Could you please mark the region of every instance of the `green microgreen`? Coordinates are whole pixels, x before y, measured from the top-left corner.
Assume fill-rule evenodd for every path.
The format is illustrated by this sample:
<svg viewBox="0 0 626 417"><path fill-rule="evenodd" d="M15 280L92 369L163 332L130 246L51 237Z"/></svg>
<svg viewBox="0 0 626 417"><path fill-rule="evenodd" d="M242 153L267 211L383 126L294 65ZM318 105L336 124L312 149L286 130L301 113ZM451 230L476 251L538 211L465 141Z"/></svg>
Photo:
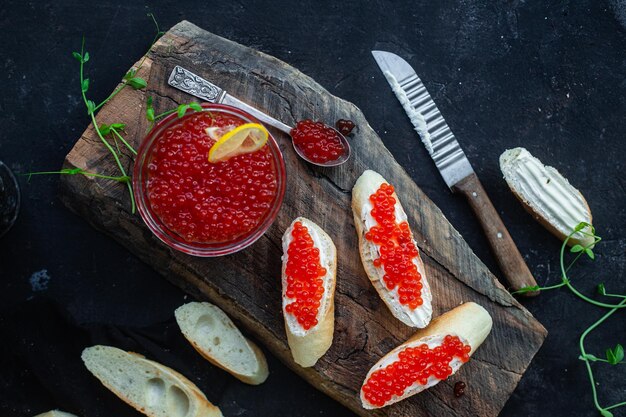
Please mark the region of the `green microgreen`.
<svg viewBox="0 0 626 417"><path fill-rule="evenodd" d="M48 175L52 174L69 175L75 175L80 174L97 178L112 180L124 183L130 180L130 177L126 176L111 176L94 173L86 171L80 168L68 168L57 171L51 171L31 172L23 175L27 176L30 182L31 177L35 175Z"/></svg>
<svg viewBox="0 0 626 417"><path fill-rule="evenodd" d="M85 51L85 38L82 39L80 52L72 52L72 56L79 62L80 87L82 99L95 131L101 142L113 157L121 175L117 176L111 176L88 172L80 168L64 169L57 171L48 171L32 172L28 174L29 179L34 175L52 174L71 175L81 174L87 176L116 181L125 184L129 193L132 214L136 211L135 201L130 177L127 173L120 158L124 156L119 145L120 141L134 156L138 153L122 134L126 126L124 123L97 124L96 112L126 87L129 86L136 90L144 89L148 86L145 79L137 75L148 55L149 51L157 40L164 34L160 29L155 17L151 12L148 16L152 19L156 29L156 34L148 50L142 58L138 66L130 69L124 76L121 83L108 97L98 104L87 97L91 83L90 79L84 76L85 65L90 59L89 52ZM110 138L115 146L111 145Z"/></svg>
<svg viewBox="0 0 626 417"><path fill-rule="evenodd" d="M603 239L596 235L593 226L585 222L580 222L566 238L562 244L560 252L560 260L561 282L551 286L542 287L538 286L526 287L512 293L517 294L534 291L542 291L566 287L577 297L586 302L600 308L610 310L581 334L579 341L580 354L579 359L585 362L593 398L594 406L603 417L612 417L613 413L609 411L619 407L626 406L626 402L619 403L604 407L599 404L597 386L591 365L591 363L604 363L612 365L624 364L624 347L619 343L613 348L608 348L605 353L606 359L586 352L584 343L587 336L617 311L626 308L626 294L610 294L603 283L598 284L596 288L598 296L620 298L620 302L616 304L606 303L592 299L576 289L568 275L570 270L583 254L595 261L595 254L592 249ZM582 235L593 238L593 242L587 245L575 244L568 251L575 256L566 267L566 246L575 235Z"/></svg>
<svg viewBox="0 0 626 417"><path fill-rule="evenodd" d="M610 348L606 350L606 356L607 360L611 365L615 365L620 363L623 361L624 357L624 349L622 345L621 344L617 344L613 349Z"/></svg>
<svg viewBox="0 0 626 417"><path fill-rule="evenodd" d="M186 114L188 110L192 110L196 112L204 111L204 108L200 104L196 102L184 103L179 105L175 108L164 112L159 114L155 114L155 110L153 106L153 98L149 96L146 102L146 118L150 123L150 127L151 129L158 120L171 114L176 113L178 118L182 117Z"/></svg>

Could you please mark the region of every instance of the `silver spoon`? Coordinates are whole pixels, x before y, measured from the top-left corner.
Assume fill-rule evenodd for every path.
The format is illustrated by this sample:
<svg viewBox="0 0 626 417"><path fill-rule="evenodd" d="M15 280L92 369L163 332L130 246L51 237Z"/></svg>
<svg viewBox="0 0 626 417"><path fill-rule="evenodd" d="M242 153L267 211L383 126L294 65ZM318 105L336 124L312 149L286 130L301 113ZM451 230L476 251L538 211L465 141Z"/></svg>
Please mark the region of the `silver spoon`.
<svg viewBox="0 0 626 417"><path fill-rule="evenodd" d="M182 91L208 102L226 104L240 109L255 117L262 122L276 128L290 136L292 140L292 145L296 153L303 159L311 164L323 167L332 167L340 165L346 162L349 158L351 154L351 147L344 135L332 127L331 128L336 131L345 151L338 159L322 163L312 162L295 144L291 135L292 127L291 127L234 97L221 88L186 69L177 65L173 70L168 80L169 85Z"/></svg>

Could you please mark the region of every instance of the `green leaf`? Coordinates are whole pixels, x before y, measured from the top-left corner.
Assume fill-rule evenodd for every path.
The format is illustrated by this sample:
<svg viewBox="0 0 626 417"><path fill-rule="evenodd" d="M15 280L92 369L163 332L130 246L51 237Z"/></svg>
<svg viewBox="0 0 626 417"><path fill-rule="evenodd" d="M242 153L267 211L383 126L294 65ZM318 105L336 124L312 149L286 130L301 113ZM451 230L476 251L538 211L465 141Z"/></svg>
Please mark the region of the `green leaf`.
<svg viewBox="0 0 626 417"><path fill-rule="evenodd" d="M580 222L574 229L574 231L578 232L589 226L592 226L589 223L585 222Z"/></svg>
<svg viewBox="0 0 626 417"><path fill-rule="evenodd" d="M119 123L114 123L110 125L110 127L116 130L120 130L121 131L125 129L126 125L127 124Z"/></svg>
<svg viewBox="0 0 626 417"><path fill-rule="evenodd" d="M190 104L189 102L189 107L194 110L200 112L198 111L203 111L203 109L201 105L199 103L195 102L191 102Z"/></svg>
<svg viewBox="0 0 626 417"><path fill-rule="evenodd" d="M585 248L584 250L588 257L592 259L592 260L595 259L595 256L591 248Z"/></svg>
<svg viewBox="0 0 626 417"><path fill-rule="evenodd" d="M83 61L81 62L85 63L88 62L90 57L88 52L85 52L83 56Z"/></svg>
<svg viewBox="0 0 626 417"><path fill-rule="evenodd" d="M182 104L178 106L177 113L178 117L180 118L184 116L186 112L190 107L190 105L186 104Z"/></svg>
<svg viewBox="0 0 626 417"><path fill-rule="evenodd" d="M608 349L607 348L606 355L607 360L610 364L615 365L621 362L624 358L624 349L622 345L621 344L617 344L613 349Z"/></svg>
<svg viewBox="0 0 626 417"><path fill-rule="evenodd" d="M585 361L585 360L594 362L598 360L598 358L594 355L590 354L586 354L584 355L580 355L579 358L581 360Z"/></svg>
<svg viewBox="0 0 626 417"><path fill-rule="evenodd" d="M129 80L131 79L135 76L136 72L136 69L132 68L124 75L123 79L125 80Z"/></svg>
<svg viewBox="0 0 626 417"><path fill-rule="evenodd" d="M136 90L145 88L147 86L147 82L142 78L140 77L134 77L130 79L129 78L128 83L129 85Z"/></svg>
<svg viewBox="0 0 626 417"><path fill-rule="evenodd" d="M101 124L98 128L98 129L103 136L104 136L108 135L111 131L111 128L112 126L105 124Z"/></svg>
<svg viewBox="0 0 626 417"><path fill-rule="evenodd" d="M539 284L534 286L529 286L521 288L518 290L512 293L513 294L521 294L529 292L532 292L540 290Z"/></svg>
<svg viewBox="0 0 626 417"><path fill-rule="evenodd" d="M614 417L613 413L605 409L600 409L601 416L604 417Z"/></svg>
<svg viewBox="0 0 626 417"><path fill-rule="evenodd" d="M575 253L583 251L585 248L582 246L578 244L577 244L572 247L571 246L570 252Z"/></svg>
<svg viewBox="0 0 626 417"><path fill-rule="evenodd" d="M83 62L83 58L81 54L77 52L72 52L72 56L78 61L82 63Z"/></svg>
<svg viewBox="0 0 626 417"><path fill-rule="evenodd" d="M89 100L87 100L86 104L88 112L88 115L90 115L94 113L95 111L96 105L93 101Z"/></svg>
<svg viewBox="0 0 626 417"><path fill-rule="evenodd" d="M153 99L150 95L147 99L146 106L146 117L148 121L153 122L155 121L155 113L154 109L152 105L153 101Z"/></svg>
<svg viewBox="0 0 626 417"><path fill-rule="evenodd" d="M606 295L606 291L605 287L603 283L599 283L597 287L597 291L599 295Z"/></svg>
<svg viewBox="0 0 626 417"><path fill-rule="evenodd" d="M87 92L89 88L90 82L91 81L87 78L85 79L84 79L82 83L81 88L83 92Z"/></svg>

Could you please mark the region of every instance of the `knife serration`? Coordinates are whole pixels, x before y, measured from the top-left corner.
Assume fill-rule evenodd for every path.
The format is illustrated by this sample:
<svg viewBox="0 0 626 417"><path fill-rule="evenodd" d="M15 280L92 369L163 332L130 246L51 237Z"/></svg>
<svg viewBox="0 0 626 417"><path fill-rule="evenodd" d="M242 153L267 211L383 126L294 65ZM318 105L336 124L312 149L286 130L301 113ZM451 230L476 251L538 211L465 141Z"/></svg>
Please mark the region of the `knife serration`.
<svg viewBox="0 0 626 417"><path fill-rule="evenodd" d="M419 77L411 66L403 59L395 54L383 51L372 51L373 56L415 127L446 183L450 188L461 180L474 172L471 165L451 130Z"/></svg>

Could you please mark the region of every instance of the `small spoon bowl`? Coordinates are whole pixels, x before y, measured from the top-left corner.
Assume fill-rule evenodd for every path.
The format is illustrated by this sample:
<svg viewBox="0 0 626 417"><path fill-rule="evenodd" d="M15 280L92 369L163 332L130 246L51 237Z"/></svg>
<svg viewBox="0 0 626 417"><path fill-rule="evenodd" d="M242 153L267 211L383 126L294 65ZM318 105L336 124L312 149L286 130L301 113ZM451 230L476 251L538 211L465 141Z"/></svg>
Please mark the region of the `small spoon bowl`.
<svg viewBox="0 0 626 417"><path fill-rule="evenodd" d="M344 148L344 152L337 159L323 163L315 162L309 159L295 143L293 136L291 136L291 130L288 132L292 142L292 145L295 151L301 158L310 163L317 166L324 167L333 167L338 166L346 162L350 158L351 154L351 147L348 141L344 135L335 128L331 127L338 135L341 143Z"/></svg>

